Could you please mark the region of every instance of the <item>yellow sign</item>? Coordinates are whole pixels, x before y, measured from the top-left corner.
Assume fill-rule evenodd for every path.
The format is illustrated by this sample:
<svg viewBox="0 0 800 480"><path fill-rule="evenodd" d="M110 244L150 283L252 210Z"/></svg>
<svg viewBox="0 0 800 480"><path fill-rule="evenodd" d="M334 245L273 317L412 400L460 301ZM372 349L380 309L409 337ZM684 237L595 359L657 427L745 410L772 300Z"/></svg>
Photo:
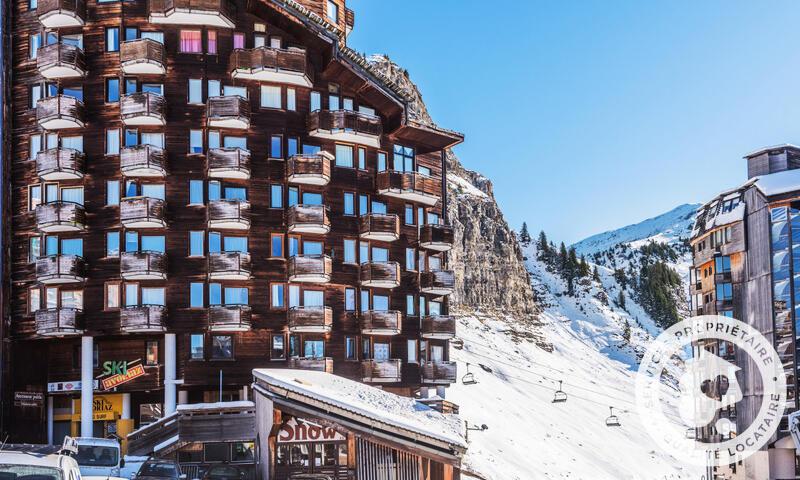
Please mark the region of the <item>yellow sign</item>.
<svg viewBox="0 0 800 480"><path fill-rule="evenodd" d="M101 383L104 390L109 390L134 379L145 375L146 373L142 364L137 364L137 365L127 368L124 373L119 373L109 377L102 379Z"/></svg>
<svg viewBox="0 0 800 480"><path fill-rule="evenodd" d="M122 394L111 394L109 395L94 395L93 400L93 414L92 416L94 421L104 421L115 420L121 416L122 412ZM73 404L74 412L73 419L80 419L81 408L80 399L74 399Z"/></svg>

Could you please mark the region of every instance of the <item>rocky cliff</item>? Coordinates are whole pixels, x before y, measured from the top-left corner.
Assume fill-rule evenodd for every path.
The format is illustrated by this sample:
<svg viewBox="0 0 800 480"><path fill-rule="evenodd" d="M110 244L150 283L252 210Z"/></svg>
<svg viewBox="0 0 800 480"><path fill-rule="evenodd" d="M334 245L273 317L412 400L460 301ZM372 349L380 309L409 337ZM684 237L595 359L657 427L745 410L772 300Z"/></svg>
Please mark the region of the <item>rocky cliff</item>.
<svg viewBox="0 0 800 480"><path fill-rule="evenodd" d="M448 221L455 227L455 245L450 254L450 267L456 271L456 291L451 297L451 307L455 312L464 313L475 311L509 314L520 319L534 320L539 310L535 301L529 277L515 233L511 230L493 196L491 181L478 173L464 168L453 151L447 151L447 157L449 202L447 212ZM411 100L409 104L411 114L420 123L434 124L419 90L410 79L407 71L401 68L384 55L374 55L367 58L373 67L398 84Z"/></svg>

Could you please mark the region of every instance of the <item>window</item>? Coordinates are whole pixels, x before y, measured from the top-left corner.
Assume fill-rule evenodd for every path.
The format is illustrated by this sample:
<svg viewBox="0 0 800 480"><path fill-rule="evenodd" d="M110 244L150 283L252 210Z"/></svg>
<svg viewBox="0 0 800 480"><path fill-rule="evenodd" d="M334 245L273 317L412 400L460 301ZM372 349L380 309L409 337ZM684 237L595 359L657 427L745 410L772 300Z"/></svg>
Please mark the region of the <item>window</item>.
<svg viewBox="0 0 800 480"><path fill-rule="evenodd" d="M283 360L286 358L286 354L285 335L272 335L271 342L271 360Z"/></svg>
<svg viewBox="0 0 800 480"><path fill-rule="evenodd" d="M384 152L378 152L377 157L377 170L380 172L385 171L387 170L386 153Z"/></svg>
<svg viewBox="0 0 800 480"><path fill-rule="evenodd" d="M327 15L328 19L334 23L338 23L338 5L332 0L327 0Z"/></svg>
<svg viewBox="0 0 800 480"><path fill-rule="evenodd" d="M245 48L245 38L243 33L242 33L236 32L238 33L234 33L233 40L233 48L236 49L241 49Z"/></svg>
<svg viewBox="0 0 800 480"><path fill-rule="evenodd" d="M208 96L211 97L216 97L221 95L221 88L219 80L208 80L207 84Z"/></svg>
<svg viewBox="0 0 800 480"><path fill-rule="evenodd" d="M309 358L323 358L325 354L324 353L324 340L313 340L309 339L303 341L303 353L304 357Z"/></svg>
<svg viewBox="0 0 800 480"><path fill-rule="evenodd" d="M180 42L179 51L182 53L202 53L201 30L180 30Z"/></svg>
<svg viewBox="0 0 800 480"><path fill-rule="evenodd" d="M199 104L203 103L202 94L202 79L188 79L188 103L193 104Z"/></svg>
<svg viewBox="0 0 800 480"><path fill-rule="evenodd" d="M118 180L111 180L107 181L106 194L106 206L114 206L119 205L120 197L120 185Z"/></svg>
<svg viewBox="0 0 800 480"><path fill-rule="evenodd" d="M37 134L38 135L31 135L29 139L29 158L32 159L36 158L37 154L42 150L42 136Z"/></svg>
<svg viewBox="0 0 800 480"><path fill-rule="evenodd" d="M106 81L106 102L112 103L114 102L118 102L120 98L120 82L119 78L107 78Z"/></svg>
<svg viewBox="0 0 800 480"><path fill-rule="evenodd" d="M269 157L275 159L283 159L282 148L282 135L272 135L270 145L270 152Z"/></svg>
<svg viewBox="0 0 800 480"><path fill-rule="evenodd" d="M192 129L194 130L190 130L189 141L189 154L203 154L203 134L202 130L196 130Z"/></svg>
<svg viewBox="0 0 800 480"><path fill-rule="evenodd" d="M356 338L348 335L345 339L345 360L357 360L356 342Z"/></svg>
<svg viewBox="0 0 800 480"><path fill-rule="evenodd" d="M321 96L320 92L312 91L310 95L310 111L312 112L317 111L321 109Z"/></svg>
<svg viewBox="0 0 800 480"><path fill-rule="evenodd" d="M190 285L190 302L189 304L190 308L203 308L205 304L204 301L204 284L199 282L191 282Z"/></svg>
<svg viewBox="0 0 800 480"><path fill-rule="evenodd" d="M41 308L41 290L37 287L28 289L28 309L29 313L33 314Z"/></svg>
<svg viewBox="0 0 800 480"><path fill-rule="evenodd" d="M345 311L356 311L356 290L353 288L345 288Z"/></svg>
<svg viewBox="0 0 800 480"><path fill-rule="evenodd" d="M732 300L732 283L721 283L716 286L717 301L728 301Z"/></svg>
<svg viewBox="0 0 800 480"><path fill-rule="evenodd" d="M37 236L29 238L29 250L28 261L32 263L36 261L39 257L41 253L41 237Z"/></svg>
<svg viewBox="0 0 800 480"><path fill-rule="evenodd" d="M417 342L418 341L409 339L407 342L407 363L417 363L417 357L418 359L417 353L418 349Z"/></svg>
<svg viewBox="0 0 800 480"><path fill-rule="evenodd" d="M209 30L207 33L207 43L206 50L207 54L213 55L217 53L217 32L214 30Z"/></svg>
<svg viewBox="0 0 800 480"><path fill-rule="evenodd" d="M719 256L715 258L715 269L716 273L727 273L731 271L730 256Z"/></svg>
<svg viewBox="0 0 800 480"><path fill-rule="evenodd" d="M214 335L212 338L212 359L218 360L233 359L233 345L232 336L228 335Z"/></svg>
<svg viewBox="0 0 800 480"><path fill-rule="evenodd" d="M106 45L106 52L115 52L119 51L119 45L120 41L119 36L119 27L112 27L110 28L106 28L106 33L105 37Z"/></svg>
<svg viewBox="0 0 800 480"><path fill-rule="evenodd" d="M353 150L351 146L337 144L335 147L335 166L353 168Z"/></svg>
<svg viewBox="0 0 800 480"><path fill-rule="evenodd" d="M120 129L110 129L106 131L106 155L118 155L120 151Z"/></svg>
<svg viewBox="0 0 800 480"><path fill-rule="evenodd" d="M120 307L120 283L106 283L105 288L105 309L116 309Z"/></svg>
<svg viewBox="0 0 800 480"><path fill-rule="evenodd" d="M28 196L29 199L28 204L29 210L33 211L38 205L42 203L42 187L39 185L33 185L29 187Z"/></svg>
<svg viewBox="0 0 800 480"><path fill-rule="evenodd" d="M158 356L159 358L158 349L158 341L146 341L146 347L145 364L149 366L158 365Z"/></svg>
<svg viewBox="0 0 800 480"><path fill-rule="evenodd" d="M344 249L343 258L343 263L350 263L354 264L357 263L356 254L356 241L353 239L343 239L343 251Z"/></svg>
<svg viewBox="0 0 800 480"><path fill-rule="evenodd" d="M271 287L271 304L272 308L284 308L285 304L284 291L284 284L275 283Z"/></svg>
<svg viewBox="0 0 800 480"><path fill-rule="evenodd" d="M107 232L106 237L106 257L118 257L120 253L120 232Z"/></svg>
<svg viewBox="0 0 800 480"><path fill-rule="evenodd" d="M287 100L287 110L294 111L296 110L296 92L295 88L288 87L286 92Z"/></svg>
<svg viewBox="0 0 800 480"><path fill-rule="evenodd" d="M344 215L355 215L355 194L351 192L344 192Z"/></svg>
<svg viewBox="0 0 800 480"><path fill-rule="evenodd" d="M189 256L204 256L204 231L189 231L189 241L190 245L189 250Z"/></svg>
<svg viewBox="0 0 800 480"><path fill-rule="evenodd" d="M415 310L416 304L415 300L414 295L407 295L406 298L406 314L410 316L414 316L415 314Z"/></svg>
<svg viewBox="0 0 800 480"><path fill-rule="evenodd" d="M42 38L41 34L33 34L29 36L29 59L36 59L38 50L42 45Z"/></svg>
<svg viewBox="0 0 800 480"><path fill-rule="evenodd" d="M192 334L190 337L190 358L193 360L204 360L204 334Z"/></svg>
<svg viewBox="0 0 800 480"><path fill-rule="evenodd" d="M31 102L30 104L30 108L37 108L37 103L42 97L42 85L31 85L29 94Z"/></svg>
<svg viewBox="0 0 800 480"><path fill-rule="evenodd" d="M366 149L364 148L358 148L358 168L363 170L366 169Z"/></svg>
<svg viewBox="0 0 800 480"><path fill-rule="evenodd" d="M29 0L28 4L29 10L34 10L38 8L38 0Z"/></svg>
<svg viewBox="0 0 800 480"><path fill-rule="evenodd" d="M261 85L261 107L268 108L280 109L282 106L281 91L281 87L279 86Z"/></svg>
<svg viewBox="0 0 800 480"><path fill-rule="evenodd" d="M409 225L413 225L415 224L414 219L414 209L413 205L407 205L409 204L405 205L404 216L404 220L405 224Z"/></svg>
<svg viewBox="0 0 800 480"><path fill-rule="evenodd" d="M394 170L399 171L414 172L414 152L413 148L406 147L399 145L395 145L394 147L393 166Z"/></svg>
<svg viewBox="0 0 800 480"><path fill-rule="evenodd" d="M282 203L282 197L283 193L281 185L270 185L270 208L282 208L283 204Z"/></svg>
<svg viewBox="0 0 800 480"><path fill-rule="evenodd" d="M416 264L416 258L415 249L411 248L406 248L406 270L412 271L415 270Z"/></svg>
<svg viewBox="0 0 800 480"><path fill-rule="evenodd" d="M203 180L190 180L189 191L189 205L203 205Z"/></svg>
<svg viewBox="0 0 800 480"><path fill-rule="evenodd" d="M283 251L283 234L271 234L271 257L276 257L276 258L284 256Z"/></svg>

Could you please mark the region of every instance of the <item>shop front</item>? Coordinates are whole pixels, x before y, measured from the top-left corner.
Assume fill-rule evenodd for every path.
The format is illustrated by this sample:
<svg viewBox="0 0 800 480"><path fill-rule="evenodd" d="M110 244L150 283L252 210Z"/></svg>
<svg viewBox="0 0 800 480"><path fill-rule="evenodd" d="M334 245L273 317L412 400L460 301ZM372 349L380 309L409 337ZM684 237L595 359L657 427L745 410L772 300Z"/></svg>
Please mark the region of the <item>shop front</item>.
<svg viewBox="0 0 800 480"><path fill-rule="evenodd" d="M303 473L324 474L336 479L346 479L348 472L348 452L347 437L333 428L317 425L305 419L288 416L281 426L276 438L275 461L275 469L277 478L288 478L294 474Z"/></svg>

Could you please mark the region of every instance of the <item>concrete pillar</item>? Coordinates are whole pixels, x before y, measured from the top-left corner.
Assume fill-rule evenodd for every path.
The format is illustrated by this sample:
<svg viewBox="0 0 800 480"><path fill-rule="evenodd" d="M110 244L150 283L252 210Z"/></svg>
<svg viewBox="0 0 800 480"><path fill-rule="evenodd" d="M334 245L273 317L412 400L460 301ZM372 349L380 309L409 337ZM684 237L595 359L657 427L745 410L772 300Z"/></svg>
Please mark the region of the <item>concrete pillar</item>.
<svg viewBox="0 0 800 480"><path fill-rule="evenodd" d="M177 387L175 382L176 378L176 365L177 361L176 348L176 338L175 334L167 333L164 338L164 358L165 366L164 370L165 374L164 396L164 416L169 415L176 411Z"/></svg>
<svg viewBox="0 0 800 480"><path fill-rule="evenodd" d="M54 422L54 399L52 395L48 395L47 400L47 442L52 445L54 442L53 434Z"/></svg>
<svg viewBox="0 0 800 480"><path fill-rule="evenodd" d="M178 393L178 404L180 405L187 404L189 403L188 394L189 392L185 390L179 390Z"/></svg>
<svg viewBox="0 0 800 480"><path fill-rule="evenodd" d="M122 406L121 419L126 420L131 418L131 393L122 393Z"/></svg>
<svg viewBox="0 0 800 480"><path fill-rule="evenodd" d="M244 401L248 400L248 386L244 385L246 386L243 386L240 392L240 400Z"/></svg>
<svg viewBox="0 0 800 480"><path fill-rule="evenodd" d="M80 435L86 437L93 437L93 342L92 336L83 336L81 340L81 424Z"/></svg>

